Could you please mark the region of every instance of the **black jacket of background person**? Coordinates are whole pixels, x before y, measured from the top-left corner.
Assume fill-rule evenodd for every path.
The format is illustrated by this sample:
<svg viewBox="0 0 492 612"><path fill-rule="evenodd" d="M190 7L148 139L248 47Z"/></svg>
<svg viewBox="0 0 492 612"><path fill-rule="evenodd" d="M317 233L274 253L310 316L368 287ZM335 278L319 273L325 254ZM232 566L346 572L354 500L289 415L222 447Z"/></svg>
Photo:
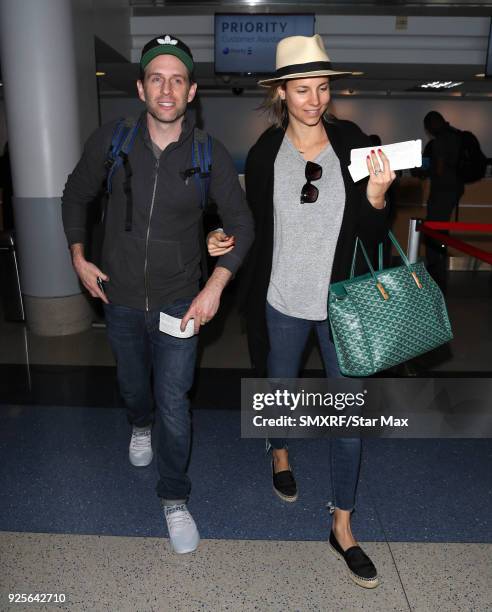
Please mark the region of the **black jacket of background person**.
<svg viewBox="0 0 492 612"><path fill-rule="evenodd" d="M242 272L242 281L240 289L240 307L246 316L250 356L257 375L265 375L269 346L265 312L267 292L272 268L274 225L273 195L274 191L274 163L285 133L282 128L271 128L263 133L249 152L246 163L245 178L247 199L253 213L255 224L255 240ZM369 138L353 123L332 117L324 124L330 142L340 162L346 197L343 217L334 257L331 279L326 279L327 284L349 278L356 235L369 247L383 240L388 230L388 206L381 210L375 209L368 201L366 195L367 179L354 183L348 170L351 149L370 146ZM362 266L359 256L357 270L367 272ZM302 226L298 231L302 235Z"/></svg>
<svg viewBox="0 0 492 612"><path fill-rule="evenodd" d="M158 162L154 155L144 115L129 156L132 175L133 215L131 231L125 231L126 197L123 188L125 173L121 166L112 177L112 193L107 206L101 268L109 277L105 290L110 302L142 310L158 308L181 298L195 296L199 290L203 237L200 187L193 176L185 181L183 173L192 167L192 146L194 122L186 115L179 140L165 148ZM66 183L62 199L62 215L64 228L69 244L85 242L87 206L98 196L106 179L105 163L117 121L113 121L96 130L87 142L82 156ZM242 262L253 240L253 222L230 155L219 141L213 139L211 176L209 194L216 203L226 232L236 237L234 250L220 258L217 263L235 274Z"/></svg>
<svg viewBox="0 0 492 612"><path fill-rule="evenodd" d="M464 184L458 174L458 165L460 154L462 138L461 132L447 123L435 134L433 139L427 143L424 153L430 158L430 166L429 170L430 182L430 188L429 201L433 202L447 196L451 198L451 207L456 203L456 198L460 198L464 191Z"/></svg>

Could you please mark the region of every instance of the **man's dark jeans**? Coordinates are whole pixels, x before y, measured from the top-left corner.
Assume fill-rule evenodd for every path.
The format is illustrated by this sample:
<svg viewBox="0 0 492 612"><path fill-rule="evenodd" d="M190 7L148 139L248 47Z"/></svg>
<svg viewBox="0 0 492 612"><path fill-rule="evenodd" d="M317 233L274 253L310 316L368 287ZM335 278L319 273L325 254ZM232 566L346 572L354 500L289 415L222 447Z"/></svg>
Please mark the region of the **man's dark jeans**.
<svg viewBox="0 0 492 612"><path fill-rule="evenodd" d="M186 500L192 487L186 472L190 453L191 425L190 407L188 392L193 382L198 339L197 335L187 339L176 338L160 331L159 326L160 311L181 319L191 303L191 299L181 299L159 310L145 311L112 304L104 305L108 337L117 362L117 374L120 392L125 402L129 421L133 425L141 427L151 424L153 420L152 405L151 372L153 373L153 391L156 407L156 416L159 422L156 451L159 480L157 486L157 494L167 500Z"/></svg>

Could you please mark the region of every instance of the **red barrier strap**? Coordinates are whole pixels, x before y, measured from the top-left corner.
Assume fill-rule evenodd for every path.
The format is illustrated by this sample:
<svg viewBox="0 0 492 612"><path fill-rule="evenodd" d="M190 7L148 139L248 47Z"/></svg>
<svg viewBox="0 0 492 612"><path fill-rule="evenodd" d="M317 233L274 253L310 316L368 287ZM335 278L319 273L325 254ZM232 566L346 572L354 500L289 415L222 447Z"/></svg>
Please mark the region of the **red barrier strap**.
<svg viewBox="0 0 492 612"><path fill-rule="evenodd" d="M445 225L446 227L450 225L460 225L460 223L426 222L420 225L420 231L434 239L449 246L453 247L462 252L470 255L485 262L492 264L492 253L484 251L455 238L441 233L430 228L436 225ZM464 225L476 225L474 224L461 224ZM481 224L484 225L489 225L492 227L490 224Z"/></svg>
<svg viewBox="0 0 492 612"><path fill-rule="evenodd" d="M482 223L449 222L425 221L424 226L434 230L452 230L475 231L487 233L492 231L492 224Z"/></svg>

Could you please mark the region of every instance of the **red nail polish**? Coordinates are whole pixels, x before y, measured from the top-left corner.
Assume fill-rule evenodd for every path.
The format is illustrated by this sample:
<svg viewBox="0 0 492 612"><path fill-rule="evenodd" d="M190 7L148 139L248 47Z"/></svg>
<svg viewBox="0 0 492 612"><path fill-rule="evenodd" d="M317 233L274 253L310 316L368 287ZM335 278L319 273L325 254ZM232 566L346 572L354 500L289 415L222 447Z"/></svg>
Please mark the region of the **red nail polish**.
<svg viewBox="0 0 492 612"><path fill-rule="evenodd" d="M375 154L375 151L373 150L370 151L372 152L370 153Z"/></svg>
<svg viewBox="0 0 492 612"><path fill-rule="evenodd" d="M382 153L382 149L378 149L378 153Z"/></svg>
<svg viewBox="0 0 492 612"><path fill-rule="evenodd" d="M367 159L370 159L370 157L371 156L367 155Z"/></svg>

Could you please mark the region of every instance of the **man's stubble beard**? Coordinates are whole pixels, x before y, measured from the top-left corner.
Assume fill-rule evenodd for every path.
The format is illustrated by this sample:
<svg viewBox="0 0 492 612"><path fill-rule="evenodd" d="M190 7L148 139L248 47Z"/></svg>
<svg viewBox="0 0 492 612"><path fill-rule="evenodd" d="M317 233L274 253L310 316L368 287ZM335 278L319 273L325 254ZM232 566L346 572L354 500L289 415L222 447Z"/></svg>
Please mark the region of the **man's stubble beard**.
<svg viewBox="0 0 492 612"><path fill-rule="evenodd" d="M186 103L183 108L176 109L176 115L172 118L164 118L160 116L147 104L147 112L157 121L161 123L167 124L174 123L178 121L185 115L187 107Z"/></svg>

